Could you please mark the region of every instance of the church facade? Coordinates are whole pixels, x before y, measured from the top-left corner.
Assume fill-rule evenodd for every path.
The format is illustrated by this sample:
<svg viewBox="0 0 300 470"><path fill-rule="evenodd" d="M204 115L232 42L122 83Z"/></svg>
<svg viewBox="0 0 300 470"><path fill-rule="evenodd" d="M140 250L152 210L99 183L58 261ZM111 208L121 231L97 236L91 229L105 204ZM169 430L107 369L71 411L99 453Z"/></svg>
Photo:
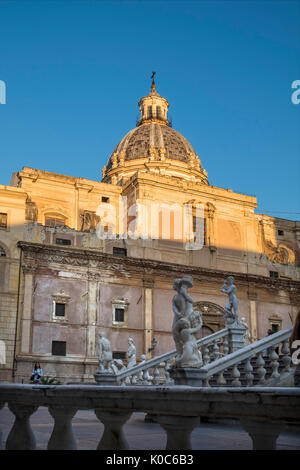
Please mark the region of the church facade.
<svg viewBox="0 0 300 470"><path fill-rule="evenodd" d="M227 300L220 291L225 277L234 275L239 301L239 315L246 318L252 342L266 336L268 329L276 330L290 326L300 307L300 222L281 219L255 213L256 198L210 185L205 171L191 144L171 126L168 116L169 101L159 95L153 80L150 93L139 101L140 117L136 127L120 141L103 169L101 182L57 174L26 167L13 175L10 186L0 185L0 338L2 348L0 370L0 381L28 381L34 363L39 361L46 375L58 377L62 382L91 380L97 368L97 339L100 331L104 331L111 344L115 358L126 359L129 336L134 339L138 357L144 353L148 359L175 348L171 332L173 280L186 274L193 276L194 286L191 292L197 307L203 314L203 336L224 327L222 310Z"/></svg>

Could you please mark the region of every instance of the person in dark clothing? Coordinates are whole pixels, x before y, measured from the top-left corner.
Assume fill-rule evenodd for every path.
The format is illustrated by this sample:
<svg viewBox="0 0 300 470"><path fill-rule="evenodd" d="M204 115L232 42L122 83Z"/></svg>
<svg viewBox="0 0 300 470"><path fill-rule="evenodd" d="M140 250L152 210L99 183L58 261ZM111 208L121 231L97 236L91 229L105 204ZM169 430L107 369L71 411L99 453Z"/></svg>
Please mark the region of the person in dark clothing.
<svg viewBox="0 0 300 470"><path fill-rule="evenodd" d="M43 374L42 368L41 367L39 363L35 363L34 368L32 372L32 375L30 381L34 383L35 384L39 384L41 383L40 380Z"/></svg>

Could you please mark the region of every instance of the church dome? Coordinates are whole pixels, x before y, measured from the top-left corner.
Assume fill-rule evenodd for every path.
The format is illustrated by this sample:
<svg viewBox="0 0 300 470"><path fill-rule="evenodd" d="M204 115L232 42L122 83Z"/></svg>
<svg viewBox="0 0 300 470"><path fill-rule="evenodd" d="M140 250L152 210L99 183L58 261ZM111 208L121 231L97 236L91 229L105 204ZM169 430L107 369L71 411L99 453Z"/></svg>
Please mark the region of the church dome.
<svg viewBox="0 0 300 470"><path fill-rule="evenodd" d="M203 168L199 159L190 143L186 140L184 136L172 128L167 116L169 104L166 98L162 97L157 93L155 83L153 78L150 94L140 99L138 104L140 109L141 116L137 124L137 127L128 132L115 148L108 161L107 166L103 168L103 177L102 181L115 184L122 184L131 176L138 171L150 171L176 178L181 178L207 184L207 173Z"/></svg>
<svg viewBox="0 0 300 470"><path fill-rule="evenodd" d="M148 157L151 157L151 152L156 151L159 156L160 149L165 148L165 158L177 160L184 162L188 162L190 158L190 154L196 155L194 150L191 145L179 132L172 128L163 124L156 122L151 122L135 128L129 132L127 134L116 147L108 162L107 169L111 168L112 164L112 156L124 152L123 156L125 161Z"/></svg>

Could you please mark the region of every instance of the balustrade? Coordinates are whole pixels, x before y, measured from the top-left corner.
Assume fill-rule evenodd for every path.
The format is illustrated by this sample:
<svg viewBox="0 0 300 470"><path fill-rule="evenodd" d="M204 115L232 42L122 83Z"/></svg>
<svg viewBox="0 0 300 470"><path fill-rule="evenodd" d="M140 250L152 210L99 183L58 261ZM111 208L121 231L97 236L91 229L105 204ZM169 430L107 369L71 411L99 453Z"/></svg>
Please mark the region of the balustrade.
<svg viewBox="0 0 300 470"><path fill-rule="evenodd" d="M178 352L174 350L147 361L144 361L124 371L116 373L115 375L109 375L109 384L119 384L123 382L127 385L153 385L164 384L166 385L174 383L170 376L169 370ZM227 328L222 329L224 330L219 331L197 341L198 349L202 351L203 364L207 364L227 355L228 355L230 348L230 330ZM153 372L157 369L160 371L159 376ZM238 337L238 332L234 334Z"/></svg>
<svg viewBox="0 0 300 470"><path fill-rule="evenodd" d="M48 386L12 384L0 384L0 404L8 403L8 407L15 416L15 420L6 441L6 450L32 450L36 448L35 437L30 425L30 416L41 406L46 406L54 420L54 427L48 443L48 449L76 449L77 447L72 428L72 420L77 410L93 409L97 418L105 426L97 450L115 450L128 449L129 447L123 428L134 412L143 412L155 416L155 420L166 433L166 450L191 450L191 433L196 426L201 426L200 417L223 418L234 417L240 419L241 425L251 438L253 443L253 449L263 449L267 450L276 448L276 441L286 424L300 422L300 388L247 387L242 389L229 387L217 388L170 386L156 387L138 386L134 387L74 385L64 386ZM247 360L249 375L251 369ZM235 380L239 380L235 370Z"/></svg>
<svg viewBox="0 0 300 470"><path fill-rule="evenodd" d="M218 386L231 385L232 387L253 386L255 378L257 385L262 385L276 383L280 383L280 380L286 380L288 375L292 376L294 370L291 366L291 359L289 352L288 339L291 333L291 328L276 333L263 339L223 356L218 345L213 341L212 345L205 345L203 353L204 365L200 368L202 381L202 386L208 387L215 383ZM281 358L283 366L279 371L279 356L276 351L281 350ZM266 360L271 367L271 372L267 378ZM226 372L230 374L231 378L229 382L226 379ZM223 351L227 349L227 342L223 342ZM269 356L265 356L265 351L270 351ZM212 352L208 351L211 346ZM252 360L255 362L253 367ZM217 359L211 360L212 357Z"/></svg>

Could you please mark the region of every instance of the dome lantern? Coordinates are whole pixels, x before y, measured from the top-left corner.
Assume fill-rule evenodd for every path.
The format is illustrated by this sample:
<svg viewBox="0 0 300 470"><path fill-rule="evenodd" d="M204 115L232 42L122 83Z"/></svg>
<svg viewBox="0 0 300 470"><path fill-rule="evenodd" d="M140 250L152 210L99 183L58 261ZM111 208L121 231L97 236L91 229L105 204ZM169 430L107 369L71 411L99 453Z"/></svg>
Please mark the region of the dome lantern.
<svg viewBox="0 0 300 470"><path fill-rule="evenodd" d="M140 99L138 105L140 109L140 119L138 122L138 126L146 123L153 122L158 122L161 124L170 125L170 123L167 116L169 104L166 98L162 97L157 93L156 89L156 85L154 79L154 75L157 73L153 71L152 76L151 92L148 95Z"/></svg>

